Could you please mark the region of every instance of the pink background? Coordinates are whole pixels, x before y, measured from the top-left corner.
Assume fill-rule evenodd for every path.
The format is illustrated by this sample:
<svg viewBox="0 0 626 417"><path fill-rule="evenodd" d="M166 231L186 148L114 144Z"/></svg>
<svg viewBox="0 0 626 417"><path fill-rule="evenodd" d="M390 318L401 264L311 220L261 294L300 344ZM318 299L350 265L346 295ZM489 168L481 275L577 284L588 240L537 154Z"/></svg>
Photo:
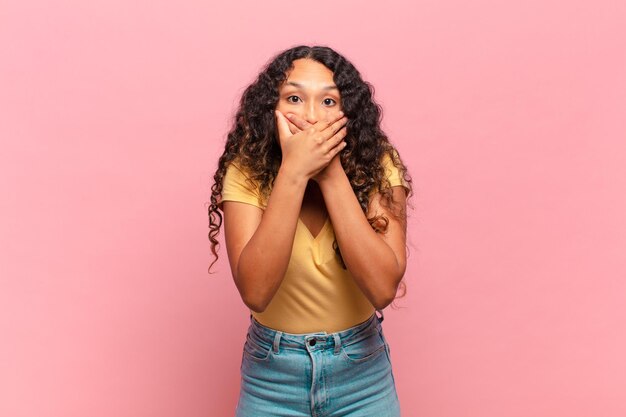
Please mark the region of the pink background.
<svg viewBox="0 0 626 417"><path fill-rule="evenodd" d="M297 44L326 44L345 54L374 86L385 114L383 126L406 160L415 181L406 297L398 301L400 309L386 309L385 323L404 417L626 416L626 36L626 5L620 1L466 1L372 2L354 1L213 3L196 1L74 1L32 2L3 0L0 4L0 230L0 415L8 417L190 417L232 415L239 387L239 369L248 316L230 276L224 245L215 275L206 274L210 258L206 206L213 172L240 95L272 54Z"/></svg>

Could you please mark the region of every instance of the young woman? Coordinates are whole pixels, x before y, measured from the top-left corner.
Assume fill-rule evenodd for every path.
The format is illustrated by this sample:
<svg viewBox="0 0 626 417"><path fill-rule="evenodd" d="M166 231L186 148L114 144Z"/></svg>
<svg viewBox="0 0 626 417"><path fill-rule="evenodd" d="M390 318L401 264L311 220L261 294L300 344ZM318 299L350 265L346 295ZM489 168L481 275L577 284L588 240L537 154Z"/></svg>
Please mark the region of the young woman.
<svg viewBox="0 0 626 417"><path fill-rule="evenodd" d="M328 47L297 46L277 54L244 93L215 175L209 211L211 248L217 260L217 236L223 219L227 252L234 281L244 303L250 310L250 322L241 362L241 388L235 416L252 417L287 416L400 416L400 409L391 365L390 350L382 330L383 309L394 300L406 269L406 200L412 194L411 179L397 152L380 127L381 111L372 96L373 89L347 59Z"/></svg>

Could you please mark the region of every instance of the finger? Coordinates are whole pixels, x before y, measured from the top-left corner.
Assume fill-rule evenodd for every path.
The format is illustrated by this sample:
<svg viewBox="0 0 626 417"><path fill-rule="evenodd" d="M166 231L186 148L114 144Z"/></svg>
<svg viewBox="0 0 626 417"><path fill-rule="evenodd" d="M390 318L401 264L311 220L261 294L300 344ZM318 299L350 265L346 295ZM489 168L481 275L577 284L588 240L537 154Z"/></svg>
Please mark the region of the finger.
<svg viewBox="0 0 626 417"><path fill-rule="evenodd" d="M327 129L331 124L331 122L328 117L319 120L315 123L311 125L316 131L321 132Z"/></svg>
<svg viewBox="0 0 626 417"><path fill-rule="evenodd" d="M329 113L327 114L326 119L330 125L331 125L344 117L344 112L342 111L341 111L334 113L336 112Z"/></svg>
<svg viewBox="0 0 626 417"><path fill-rule="evenodd" d="M276 121L277 123L277 128L279 132L279 137L287 137L291 135L291 132L289 127L288 122L284 115L279 111L275 110Z"/></svg>
<svg viewBox="0 0 626 417"><path fill-rule="evenodd" d="M287 120L289 127L290 130L292 134L295 134L301 131L296 125L292 123L288 120Z"/></svg>
<svg viewBox="0 0 626 417"><path fill-rule="evenodd" d="M332 155L335 148L339 146L346 146L340 144L344 142L344 139L347 133L345 128L342 128L339 132L327 141L322 144L321 147L323 154L328 154Z"/></svg>
<svg viewBox="0 0 626 417"><path fill-rule="evenodd" d="M323 137L327 140L333 137L338 132L342 129L346 127L347 121L348 121L346 117L342 117L342 118L333 123L326 129L322 132Z"/></svg>
<svg viewBox="0 0 626 417"><path fill-rule="evenodd" d="M289 120L291 122L301 130L304 130L309 127L313 125L312 124L296 115L289 112L286 116Z"/></svg>
<svg viewBox="0 0 626 417"><path fill-rule="evenodd" d="M341 143L347 135L347 128L348 127L344 126L332 137L326 142L326 143L328 147L327 149L331 150Z"/></svg>
<svg viewBox="0 0 626 417"><path fill-rule="evenodd" d="M330 153L331 159L337 155L340 152L347 146L347 143L345 141L341 141L338 145L331 149L329 153Z"/></svg>
<svg viewBox="0 0 626 417"><path fill-rule="evenodd" d="M337 113L328 115L323 119L318 121L312 125L314 129L315 130L319 132L325 131L328 127L332 125L333 122L339 118L343 117L344 114L341 110Z"/></svg>

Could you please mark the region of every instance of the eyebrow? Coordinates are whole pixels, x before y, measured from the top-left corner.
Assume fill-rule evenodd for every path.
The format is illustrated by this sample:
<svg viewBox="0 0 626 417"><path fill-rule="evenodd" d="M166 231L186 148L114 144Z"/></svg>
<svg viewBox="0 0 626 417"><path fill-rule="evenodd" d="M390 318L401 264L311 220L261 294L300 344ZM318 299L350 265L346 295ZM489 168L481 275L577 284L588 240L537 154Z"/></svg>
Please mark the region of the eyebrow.
<svg viewBox="0 0 626 417"><path fill-rule="evenodd" d="M304 85L301 84L293 81L288 81L287 80L286 85L291 85L297 87L301 89L304 89ZM324 90L329 90L334 89L338 90L337 86L333 85L328 85L321 88Z"/></svg>

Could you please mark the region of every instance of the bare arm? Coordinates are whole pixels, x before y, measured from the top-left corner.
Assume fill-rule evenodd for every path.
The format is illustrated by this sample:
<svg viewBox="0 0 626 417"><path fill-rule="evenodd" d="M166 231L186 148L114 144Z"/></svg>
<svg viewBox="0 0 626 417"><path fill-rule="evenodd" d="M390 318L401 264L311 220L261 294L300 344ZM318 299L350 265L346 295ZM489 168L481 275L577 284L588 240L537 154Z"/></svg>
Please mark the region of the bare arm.
<svg viewBox="0 0 626 417"><path fill-rule="evenodd" d="M226 243L231 269L235 283L245 304L252 310L258 312L264 311L272 300L284 277L291 255L297 222L308 180L327 165L332 159L346 145L341 141L345 135L345 127L346 119L341 115L318 122L305 131L292 135L286 119L281 113L277 113L277 122L279 130L283 160L272 188L265 211L252 205L239 202L224 201L223 205Z"/></svg>
<svg viewBox="0 0 626 417"><path fill-rule="evenodd" d="M372 196L367 209L367 217L363 212L340 161L339 156L335 156L325 168L312 178L319 183L344 262L359 287L375 308L382 309L393 301L398 286L406 270L406 193L402 186L392 186L393 202L390 208L380 204L381 194L377 193ZM372 228L366 218L383 213L389 222L385 234L378 234ZM295 130L309 128L309 123L299 117L290 117L291 127ZM399 214L397 219L392 213Z"/></svg>
<svg viewBox="0 0 626 417"><path fill-rule="evenodd" d="M369 204L368 217L384 213L389 221L386 234L378 234L373 230L361 208L342 168L332 179L319 181L343 259L354 280L376 309L382 309L393 301L398 286L406 270L406 218L395 219L390 210L380 204L380 193L375 194ZM392 186L394 202L406 212L406 196L403 186Z"/></svg>
<svg viewBox="0 0 626 417"><path fill-rule="evenodd" d="M292 250L295 231L307 180L290 174L281 167L275 182L265 211L250 204L228 201L224 201L224 219L227 250L233 278L244 303L253 311L263 312L280 286L286 271Z"/></svg>

